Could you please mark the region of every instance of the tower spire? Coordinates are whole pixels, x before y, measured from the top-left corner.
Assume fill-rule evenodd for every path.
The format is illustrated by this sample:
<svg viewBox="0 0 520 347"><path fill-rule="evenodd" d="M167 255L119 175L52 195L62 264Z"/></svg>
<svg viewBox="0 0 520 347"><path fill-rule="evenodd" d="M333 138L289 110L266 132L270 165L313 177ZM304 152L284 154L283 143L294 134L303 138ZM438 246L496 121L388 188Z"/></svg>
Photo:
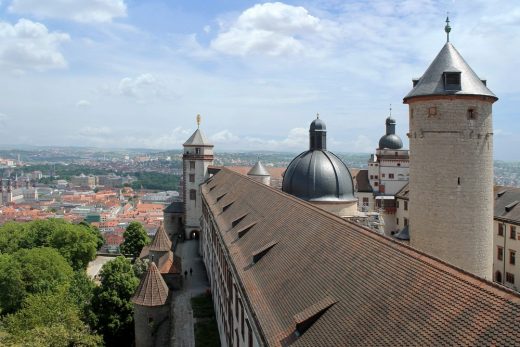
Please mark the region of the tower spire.
<svg viewBox="0 0 520 347"><path fill-rule="evenodd" d="M200 128L201 117L200 114L197 114L196 120L197 124L197 127Z"/></svg>
<svg viewBox="0 0 520 347"><path fill-rule="evenodd" d="M392 104L390 104L389 111L389 117L393 116L392 115Z"/></svg>
<svg viewBox="0 0 520 347"><path fill-rule="evenodd" d="M444 29L447 35L447 42L449 42L449 35L451 31L451 27L449 23L450 23L449 16L449 11L447 14L446 20L446 24L445 29Z"/></svg>

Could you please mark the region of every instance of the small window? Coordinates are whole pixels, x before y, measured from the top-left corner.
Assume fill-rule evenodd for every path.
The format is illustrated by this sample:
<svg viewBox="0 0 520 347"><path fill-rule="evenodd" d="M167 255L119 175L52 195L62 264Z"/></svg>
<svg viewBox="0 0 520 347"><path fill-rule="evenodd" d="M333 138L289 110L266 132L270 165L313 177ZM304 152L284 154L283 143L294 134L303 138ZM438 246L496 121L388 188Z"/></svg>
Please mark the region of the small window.
<svg viewBox="0 0 520 347"><path fill-rule="evenodd" d="M385 173L382 173L381 177L382 175L382 178L385 178Z"/></svg>
<svg viewBox="0 0 520 347"><path fill-rule="evenodd" d="M378 179L378 175L375 175L374 178L377 179Z"/></svg>
<svg viewBox="0 0 520 347"><path fill-rule="evenodd" d="M407 211L408 209L408 201L404 201L404 210Z"/></svg>
<svg viewBox="0 0 520 347"><path fill-rule="evenodd" d="M404 218L404 226L408 226L408 219L406 218Z"/></svg>
<svg viewBox="0 0 520 347"><path fill-rule="evenodd" d="M401 163L397 163L397 166L401 166Z"/></svg>
<svg viewBox="0 0 520 347"><path fill-rule="evenodd" d="M506 273L506 282L513 284L514 284L514 274L507 272Z"/></svg>
<svg viewBox="0 0 520 347"><path fill-rule="evenodd" d="M374 176L372 175L370 175L370 179L374 179Z"/></svg>
<svg viewBox="0 0 520 347"><path fill-rule="evenodd" d="M497 259L498 261L502 261L503 259L503 248L499 246L497 248Z"/></svg>
<svg viewBox="0 0 520 347"><path fill-rule="evenodd" d="M498 236L504 236L504 225L503 223L499 223L498 226Z"/></svg>
<svg viewBox="0 0 520 347"><path fill-rule="evenodd" d="M394 174L392 173L389 174L389 179L394 179Z"/></svg>
<svg viewBox="0 0 520 347"><path fill-rule="evenodd" d="M190 200L196 200L196 190L192 189L191 191L190 189Z"/></svg>
<svg viewBox="0 0 520 347"><path fill-rule="evenodd" d="M195 169L195 161L190 161L190 169Z"/></svg>
<svg viewBox="0 0 520 347"><path fill-rule="evenodd" d="M435 117L437 114L437 108L435 107L429 107L428 112L428 116L431 117Z"/></svg>
<svg viewBox="0 0 520 347"><path fill-rule="evenodd" d="M467 119L470 120L475 120L477 116L476 111L475 109L471 108L469 108L467 112Z"/></svg>
<svg viewBox="0 0 520 347"><path fill-rule="evenodd" d="M396 208L399 208L399 200L396 200Z"/></svg>
<svg viewBox="0 0 520 347"><path fill-rule="evenodd" d="M444 75L444 82L445 90L450 91L454 91L461 90L461 73L459 72L445 72Z"/></svg>
<svg viewBox="0 0 520 347"><path fill-rule="evenodd" d="M516 257L516 252L513 250L509 250L509 262L511 265L515 265Z"/></svg>
<svg viewBox="0 0 520 347"><path fill-rule="evenodd" d="M399 225L399 218L396 218L396 224Z"/></svg>
<svg viewBox="0 0 520 347"><path fill-rule="evenodd" d="M510 239L516 239L516 227L514 226L510 226Z"/></svg>
<svg viewBox="0 0 520 347"><path fill-rule="evenodd" d="M196 148L195 151L196 154L199 155L201 154L201 148Z"/></svg>
<svg viewBox="0 0 520 347"><path fill-rule="evenodd" d="M378 182L374 182L374 186L378 187L376 186L378 186Z"/></svg>
<svg viewBox="0 0 520 347"><path fill-rule="evenodd" d="M191 182L191 183L195 182L195 176L194 174L190 174L189 177L189 182Z"/></svg>

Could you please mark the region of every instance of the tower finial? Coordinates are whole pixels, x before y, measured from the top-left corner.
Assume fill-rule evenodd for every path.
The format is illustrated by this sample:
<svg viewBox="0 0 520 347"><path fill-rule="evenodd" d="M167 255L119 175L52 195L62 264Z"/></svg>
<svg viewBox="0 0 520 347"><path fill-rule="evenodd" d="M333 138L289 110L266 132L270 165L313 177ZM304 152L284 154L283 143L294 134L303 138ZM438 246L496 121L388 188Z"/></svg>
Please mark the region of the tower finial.
<svg viewBox="0 0 520 347"><path fill-rule="evenodd" d="M449 12L447 12L447 16L446 21L445 31L447 35L447 42L449 42L449 35L451 31L449 16Z"/></svg>
<svg viewBox="0 0 520 347"><path fill-rule="evenodd" d="M392 115L392 104L390 104L389 111L389 117L393 116Z"/></svg>
<svg viewBox="0 0 520 347"><path fill-rule="evenodd" d="M316 114L317 119L319 119L319 113Z"/></svg>
<svg viewBox="0 0 520 347"><path fill-rule="evenodd" d="M197 122L197 127L199 128L200 126L201 118L200 114L197 114L196 120Z"/></svg>

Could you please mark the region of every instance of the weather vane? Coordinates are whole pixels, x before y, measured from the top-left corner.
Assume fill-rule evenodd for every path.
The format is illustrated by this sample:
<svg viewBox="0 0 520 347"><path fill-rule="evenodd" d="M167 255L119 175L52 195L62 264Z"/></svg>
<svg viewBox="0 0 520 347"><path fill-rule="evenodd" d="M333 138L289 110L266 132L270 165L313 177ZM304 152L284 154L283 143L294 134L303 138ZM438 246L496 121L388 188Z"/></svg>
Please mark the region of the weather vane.
<svg viewBox="0 0 520 347"><path fill-rule="evenodd" d="M446 21L445 31L447 35L447 42L449 42L449 34L451 31L449 16L449 12L447 12L447 16Z"/></svg>
<svg viewBox="0 0 520 347"><path fill-rule="evenodd" d="M392 104L390 104L389 111L389 115L391 118L392 114Z"/></svg>
<svg viewBox="0 0 520 347"><path fill-rule="evenodd" d="M198 129L200 126L201 118L200 114L197 114L196 120L197 124Z"/></svg>
<svg viewBox="0 0 520 347"><path fill-rule="evenodd" d="M316 114L317 118L318 120L319 118L319 113Z"/></svg>

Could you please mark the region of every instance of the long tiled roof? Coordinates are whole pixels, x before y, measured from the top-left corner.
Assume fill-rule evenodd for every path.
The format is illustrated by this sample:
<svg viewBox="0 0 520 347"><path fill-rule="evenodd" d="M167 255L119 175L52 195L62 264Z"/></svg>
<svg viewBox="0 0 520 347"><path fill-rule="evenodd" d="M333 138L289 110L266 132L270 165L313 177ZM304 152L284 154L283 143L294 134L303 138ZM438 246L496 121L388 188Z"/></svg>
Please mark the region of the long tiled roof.
<svg viewBox="0 0 520 347"><path fill-rule="evenodd" d="M460 270L402 244L321 210L310 204L254 181L224 168L201 187L204 199L208 202L239 283L246 295L245 300L252 309L263 340L271 347L294 341L290 346L422 345L435 346L458 345L488 345L505 346L520 345L520 297L510 291ZM317 314L309 321L311 326L298 337L295 331L302 318ZM247 225L252 225L246 233L237 233ZM225 211L221 208L233 202ZM217 197L227 193L217 202ZM257 250L264 250L260 257Z"/></svg>
<svg viewBox="0 0 520 347"><path fill-rule="evenodd" d="M161 223L148 250L155 251L168 251L171 249L172 243L167 235L163 224Z"/></svg>
<svg viewBox="0 0 520 347"><path fill-rule="evenodd" d="M143 306L160 306L166 303L168 296L168 288L154 262L151 262L149 266L146 274L141 281L137 290L131 300L135 304Z"/></svg>

